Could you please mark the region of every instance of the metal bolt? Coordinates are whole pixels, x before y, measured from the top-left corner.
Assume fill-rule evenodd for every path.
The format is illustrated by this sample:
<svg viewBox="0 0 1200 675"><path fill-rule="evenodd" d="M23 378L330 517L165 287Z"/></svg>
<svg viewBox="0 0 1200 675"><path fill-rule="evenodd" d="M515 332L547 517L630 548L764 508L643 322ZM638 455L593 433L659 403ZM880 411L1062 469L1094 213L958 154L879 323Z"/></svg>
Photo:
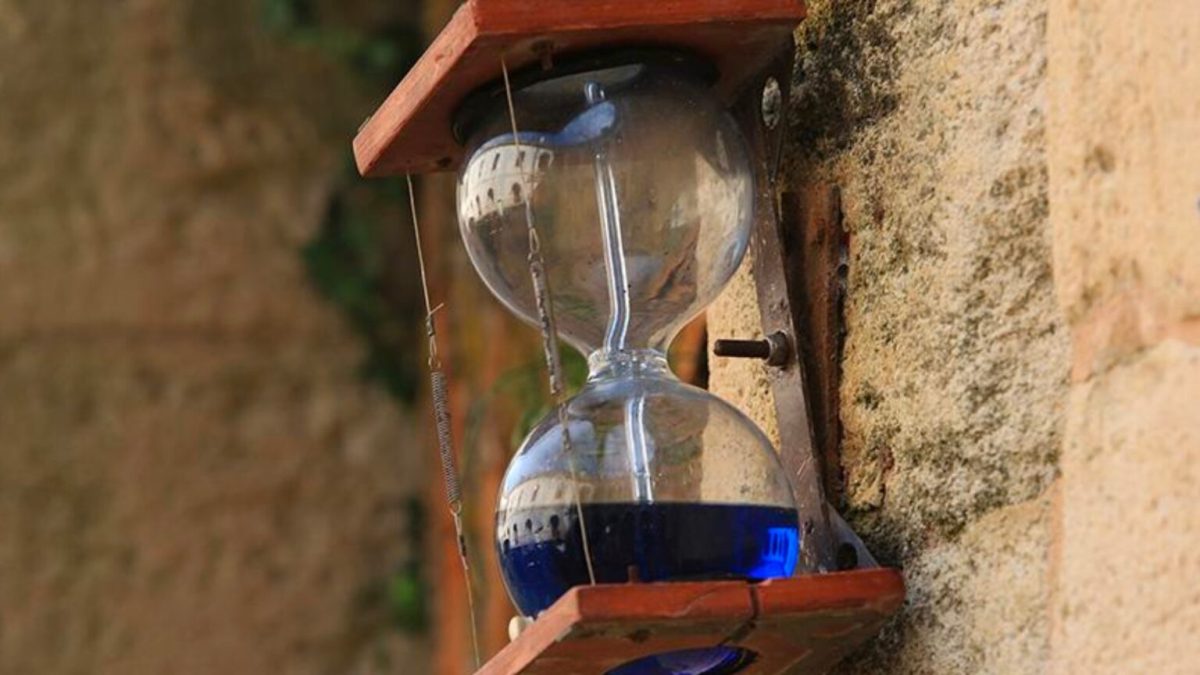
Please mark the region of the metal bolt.
<svg viewBox="0 0 1200 675"><path fill-rule="evenodd" d="M783 367L787 365L791 352L791 342L787 335L781 331L777 331L760 340L730 339L717 339L713 347L715 356L738 358L753 358L765 360L769 366Z"/></svg>
<svg viewBox="0 0 1200 675"><path fill-rule="evenodd" d="M723 357L767 359L770 353L770 343L766 340L722 339L718 339L714 345L714 354Z"/></svg>

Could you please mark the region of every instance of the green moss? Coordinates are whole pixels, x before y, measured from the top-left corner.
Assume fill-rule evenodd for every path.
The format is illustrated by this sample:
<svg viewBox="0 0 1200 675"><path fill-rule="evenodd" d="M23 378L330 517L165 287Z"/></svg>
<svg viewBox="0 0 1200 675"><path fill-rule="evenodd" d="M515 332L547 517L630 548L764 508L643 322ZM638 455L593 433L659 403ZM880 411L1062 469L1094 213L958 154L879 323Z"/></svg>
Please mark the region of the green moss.
<svg viewBox="0 0 1200 675"><path fill-rule="evenodd" d="M340 185L332 195L323 221L315 237L303 247L302 254L309 279L324 297L337 307L365 345L367 356L360 368L363 377L380 385L402 404L412 404L423 380L420 356L423 331L418 318L424 313L411 279L397 278L409 268L394 264L402 257L404 241L400 238L403 197L392 183L369 183L344 174Z"/></svg>
<svg viewBox="0 0 1200 675"><path fill-rule="evenodd" d="M875 0L832 0L811 3L809 17L797 32L797 55L790 118L794 124L789 139L795 158L817 155L826 156L846 148L859 130L894 111L899 102L891 85L898 67L895 39L888 27L894 24L894 14L903 13L902 8L891 6L885 11L877 10Z"/></svg>
<svg viewBox="0 0 1200 675"><path fill-rule="evenodd" d="M365 344L367 355L360 369L365 378L380 385L402 404L412 404L423 380L420 359L421 327L412 318L423 314L410 279L398 278L395 263L404 257L406 241L400 237L407 211L407 194L394 182L360 180L347 142L346 160L338 171L336 184L317 234L301 251L311 282L324 297L340 309L346 319ZM260 21L268 31L304 49L314 50L350 72L368 89L385 91L399 81L419 55L422 46L418 26L399 15L380 21L335 21L314 0L260 0Z"/></svg>
<svg viewBox="0 0 1200 675"><path fill-rule="evenodd" d="M321 294L339 310L365 346L367 356L361 366L362 377L383 387L400 405L411 406L424 379L421 357L423 307L409 266L396 264L409 256L405 223L408 207L407 194L396 181L365 181L359 178L347 142L346 159L339 168L324 217L315 236L300 250L310 281ZM260 0L261 21L268 31L302 48L314 50L353 73L367 88L385 90L397 82L420 54L421 42L417 25L401 19L359 25L329 21L313 0ZM419 632L427 629L429 588L423 574L421 556L424 549L425 520L422 503L414 498L407 503L408 560L401 563L389 577L375 581L359 593L350 625L381 621L402 631Z"/></svg>

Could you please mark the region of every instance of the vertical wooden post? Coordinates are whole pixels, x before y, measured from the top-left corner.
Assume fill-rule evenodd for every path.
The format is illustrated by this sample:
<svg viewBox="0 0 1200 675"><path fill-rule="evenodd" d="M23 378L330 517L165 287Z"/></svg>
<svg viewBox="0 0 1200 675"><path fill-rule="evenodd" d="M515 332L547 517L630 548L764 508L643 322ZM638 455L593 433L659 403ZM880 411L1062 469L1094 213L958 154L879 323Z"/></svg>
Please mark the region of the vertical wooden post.
<svg viewBox="0 0 1200 675"><path fill-rule="evenodd" d="M834 507L839 504L844 489L839 449L841 438L839 406L842 346L844 339L842 313L848 259L848 236L842 225L840 193L836 186L817 184L800 191L785 191L781 196L781 234L785 273L793 312L801 329L797 337L797 347L808 387L808 404L811 412L815 454L821 460L826 498Z"/></svg>

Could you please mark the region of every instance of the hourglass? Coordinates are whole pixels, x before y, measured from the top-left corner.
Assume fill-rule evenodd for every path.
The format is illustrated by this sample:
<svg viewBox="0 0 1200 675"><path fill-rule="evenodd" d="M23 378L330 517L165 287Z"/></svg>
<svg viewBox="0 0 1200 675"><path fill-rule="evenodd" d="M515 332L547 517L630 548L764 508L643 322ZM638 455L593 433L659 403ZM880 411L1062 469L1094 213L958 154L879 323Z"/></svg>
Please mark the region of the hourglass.
<svg viewBox="0 0 1200 675"><path fill-rule="evenodd" d="M803 551L811 547L813 503L797 508L796 490L769 439L747 416L711 393L679 381L667 366L666 349L679 329L708 306L727 285L747 251L756 214L774 207L763 198L761 164L727 103L786 44L803 8L795 0L681 1L669 3L469 1L354 142L360 169L368 175L458 167L456 216L468 257L488 288L507 308L542 330L552 377L560 367L554 340L560 338L587 357L589 374L581 389L537 423L517 449L502 481L495 512L494 547L505 586L517 611L535 624L480 672L589 672L618 674L776 672L801 664L829 665L876 629L904 596L896 574L852 577L831 574ZM639 587L653 600L650 607L631 600ZM594 604L579 604L584 589L596 590ZM517 63L510 79L504 58Z"/></svg>
<svg viewBox="0 0 1200 675"><path fill-rule="evenodd" d="M483 96L492 105L468 104L458 123L470 140L457 185L458 220L469 258L494 294L517 314L537 324L537 302L529 269L528 218L538 232L560 336L588 356L589 376L581 391L566 403L565 417L552 412L524 440L504 477L496 515L496 545L510 597L525 616L535 616L573 586L589 582L589 563L596 582L735 578L757 580L792 575L798 558L798 518L790 486L769 440L744 414L706 391L682 383L668 370L665 349L679 328L714 300L742 261L749 239L755 192L746 145L735 123L709 92L705 67L678 54L642 51L565 64L512 87L512 114L521 128L514 137L504 96Z"/></svg>

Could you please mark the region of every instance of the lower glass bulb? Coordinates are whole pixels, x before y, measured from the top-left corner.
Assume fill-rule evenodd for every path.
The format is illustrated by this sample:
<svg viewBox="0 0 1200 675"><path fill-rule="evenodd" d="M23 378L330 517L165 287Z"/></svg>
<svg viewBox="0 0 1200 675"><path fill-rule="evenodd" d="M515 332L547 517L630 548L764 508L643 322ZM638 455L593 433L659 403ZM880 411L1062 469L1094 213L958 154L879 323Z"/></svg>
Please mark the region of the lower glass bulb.
<svg viewBox="0 0 1200 675"><path fill-rule="evenodd" d="M496 519L496 539L502 573L511 598L523 614L535 617L573 586L590 583L589 565L597 583L735 579L757 580L790 576L796 568L799 546L798 515L785 474L768 440L754 424L733 407L705 391L680 382L667 370L665 358L655 351L593 355L593 373L579 394L566 403L570 445L566 444L557 413L548 415L528 436L511 463L503 481Z"/></svg>

